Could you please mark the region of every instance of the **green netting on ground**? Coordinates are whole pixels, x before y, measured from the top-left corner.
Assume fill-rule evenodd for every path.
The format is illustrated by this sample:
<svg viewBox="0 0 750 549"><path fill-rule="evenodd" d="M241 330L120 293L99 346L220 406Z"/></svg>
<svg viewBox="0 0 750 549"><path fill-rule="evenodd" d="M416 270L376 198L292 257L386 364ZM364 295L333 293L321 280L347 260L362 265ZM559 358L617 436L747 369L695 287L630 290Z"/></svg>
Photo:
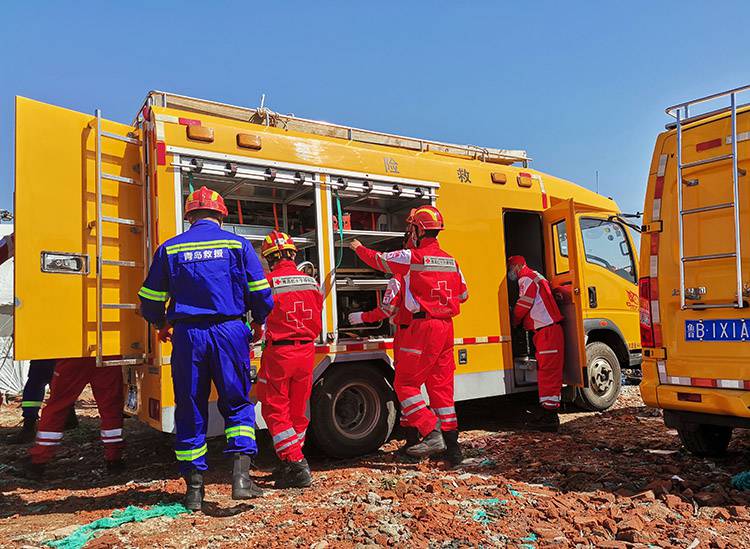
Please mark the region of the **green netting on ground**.
<svg viewBox="0 0 750 549"><path fill-rule="evenodd" d="M190 512L181 504L158 504L148 509L132 506L119 510L114 511L111 516L102 518L80 527L71 534L63 539L45 542L45 545L58 549L79 549L92 539L97 531L115 528L130 522L142 522L149 519L159 517L168 517L173 518L181 514Z"/></svg>

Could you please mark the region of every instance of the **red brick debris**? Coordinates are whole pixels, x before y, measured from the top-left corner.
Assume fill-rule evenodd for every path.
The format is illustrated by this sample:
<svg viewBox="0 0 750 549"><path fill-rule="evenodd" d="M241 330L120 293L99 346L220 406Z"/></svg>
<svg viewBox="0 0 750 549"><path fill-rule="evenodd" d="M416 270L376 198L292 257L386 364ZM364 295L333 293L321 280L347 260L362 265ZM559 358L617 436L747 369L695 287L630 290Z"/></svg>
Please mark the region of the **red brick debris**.
<svg viewBox="0 0 750 549"><path fill-rule="evenodd" d="M451 470L445 463L401 463L394 454L402 442L392 440L377 453L355 460L341 461L311 458L316 483L310 490L273 491L268 473L254 472L257 482L268 489L264 498L243 503L230 500L229 463L221 452L221 440L211 444L205 512L171 519L155 519L102 532L86 547L299 547L319 549L341 547L591 547L614 548L639 547L750 547L750 493L731 489L731 475L750 468L750 437L737 432L727 457L716 461L694 457L682 450L676 432L665 429L659 411L644 407L635 388L626 387L616 406L603 414L565 412L561 434L537 434L514 430L513 417L519 413L513 399L492 399L460 408L467 459L462 466ZM107 477L101 464L95 404L89 395L78 404L82 426L66 436L65 447L42 484L18 477L27 448L7 445L5 439L19 420L18 402L0 408L0 547L38 547L46 540L63 538L78 527L128 505L148 506L160 502L179 502L185 485L176 475L170 438L131 420L127 420L129 471L114 478Z"/></svg>

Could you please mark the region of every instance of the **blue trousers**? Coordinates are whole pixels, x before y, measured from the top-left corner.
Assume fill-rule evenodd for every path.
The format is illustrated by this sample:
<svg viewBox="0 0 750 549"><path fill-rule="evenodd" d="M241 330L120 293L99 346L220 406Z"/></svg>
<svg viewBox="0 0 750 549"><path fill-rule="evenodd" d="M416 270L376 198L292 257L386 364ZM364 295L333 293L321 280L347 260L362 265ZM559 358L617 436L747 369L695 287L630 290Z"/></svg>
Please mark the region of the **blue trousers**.
<svg viewBox="0 0 750 549"><path fill-rule="evenodd" d="M176 407L175 412L176 434L176 454L180 470L184 474L193 469L206 470L206 435L208 424L208 403L212 380L216 387L218 395L218 407L224 419L227 444L226 453L257 454L254 407L248 398L251 387L249 348L251 333L246 324L238 319L216 323L208 321L192 322L177 322L174 328L172 341L173 347L171 362Z"/></svg>
<svg viewBox="0 0 750 549"><path fill-rule="evenodd" d="M24 386L22 397L22 416L26 419L38 419L39 415L39 411L44 399L46 388L51 382L54 371L56 360L52 359L47 359L43 360L33 360L30 362L29 373L27 380Z"/></svg>

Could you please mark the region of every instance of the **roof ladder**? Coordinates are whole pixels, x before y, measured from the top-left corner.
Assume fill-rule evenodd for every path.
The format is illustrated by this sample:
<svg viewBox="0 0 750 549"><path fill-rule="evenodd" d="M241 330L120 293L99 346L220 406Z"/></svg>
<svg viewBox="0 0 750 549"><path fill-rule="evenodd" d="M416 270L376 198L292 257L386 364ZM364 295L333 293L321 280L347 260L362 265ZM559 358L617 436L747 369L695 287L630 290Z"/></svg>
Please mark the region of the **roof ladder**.
<svg viewBox="0 0 750 549"><path fill-rule="evenodd" d="M680 267L680 309L733 308L743 308L743 288L739 204L739 176L737 152L737 94L748 89L740 88L698 99L668 108L667 113L676 118L677 158L678 220ZM690 106L728 96L730 100L730 105L721 111L725 112L729 110L731 118L731 153L685 163L682 157L682 142L684 125L705 118L706 114L690 117ZM736 276L736 301L709 305L686 303L685 268L687 263L710 261L734 257ZM734 250L730 252L692 256L685 256L684 247L684 217L691 215L695 215L725 209L733 209L734 241ZM727 160L732 160L732 202L711 205L684 210L683 205L683 170ZM713 111L709 114L715 114L720 111Z"/></svg>
<svg viewBox="0 0 750 549"><path fill-rule="evenodd" d="M139 262L104 258L103 233L103 227L105 223L124 225L143 230L143 223L133 219L103 216L103 201L102 180L108 180L143 188L144 172L144 166L141 162L141 178L137 179L125 177L105 172L102 166L102 140L106 138L136 145L140 145L140 140L133 137L120 135L102 130L101 109L96 109L95 113L96 149L96 220L88 225L96 228L96 298L97 308L96 337L96 367L109 366L123 366L139 364L145 362L145 355L129 356L116 359L105 360L102 353L103 343L103 315L105 310L137 310L137 303L103 303L103 269L104 265L128 268L138 268L145 269L147 254L147 244L148 238L144 235L144 260ZM146 196L142 201L145 213Z"/></svg>

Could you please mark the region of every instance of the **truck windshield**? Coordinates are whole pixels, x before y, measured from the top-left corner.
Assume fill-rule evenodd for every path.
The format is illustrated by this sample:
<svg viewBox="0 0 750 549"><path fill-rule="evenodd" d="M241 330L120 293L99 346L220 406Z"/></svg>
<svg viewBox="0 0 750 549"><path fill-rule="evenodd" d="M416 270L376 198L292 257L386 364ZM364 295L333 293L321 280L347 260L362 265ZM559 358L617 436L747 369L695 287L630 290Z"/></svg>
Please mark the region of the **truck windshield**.
<svg viewBox="0 0 750 549"><path fill-rule="evenodd" d="M632 283L636 283L636 273L631 246L624 227L618 223L604 219L588 218L582 218L580 224L587 262L607 269Z"/></svg>

